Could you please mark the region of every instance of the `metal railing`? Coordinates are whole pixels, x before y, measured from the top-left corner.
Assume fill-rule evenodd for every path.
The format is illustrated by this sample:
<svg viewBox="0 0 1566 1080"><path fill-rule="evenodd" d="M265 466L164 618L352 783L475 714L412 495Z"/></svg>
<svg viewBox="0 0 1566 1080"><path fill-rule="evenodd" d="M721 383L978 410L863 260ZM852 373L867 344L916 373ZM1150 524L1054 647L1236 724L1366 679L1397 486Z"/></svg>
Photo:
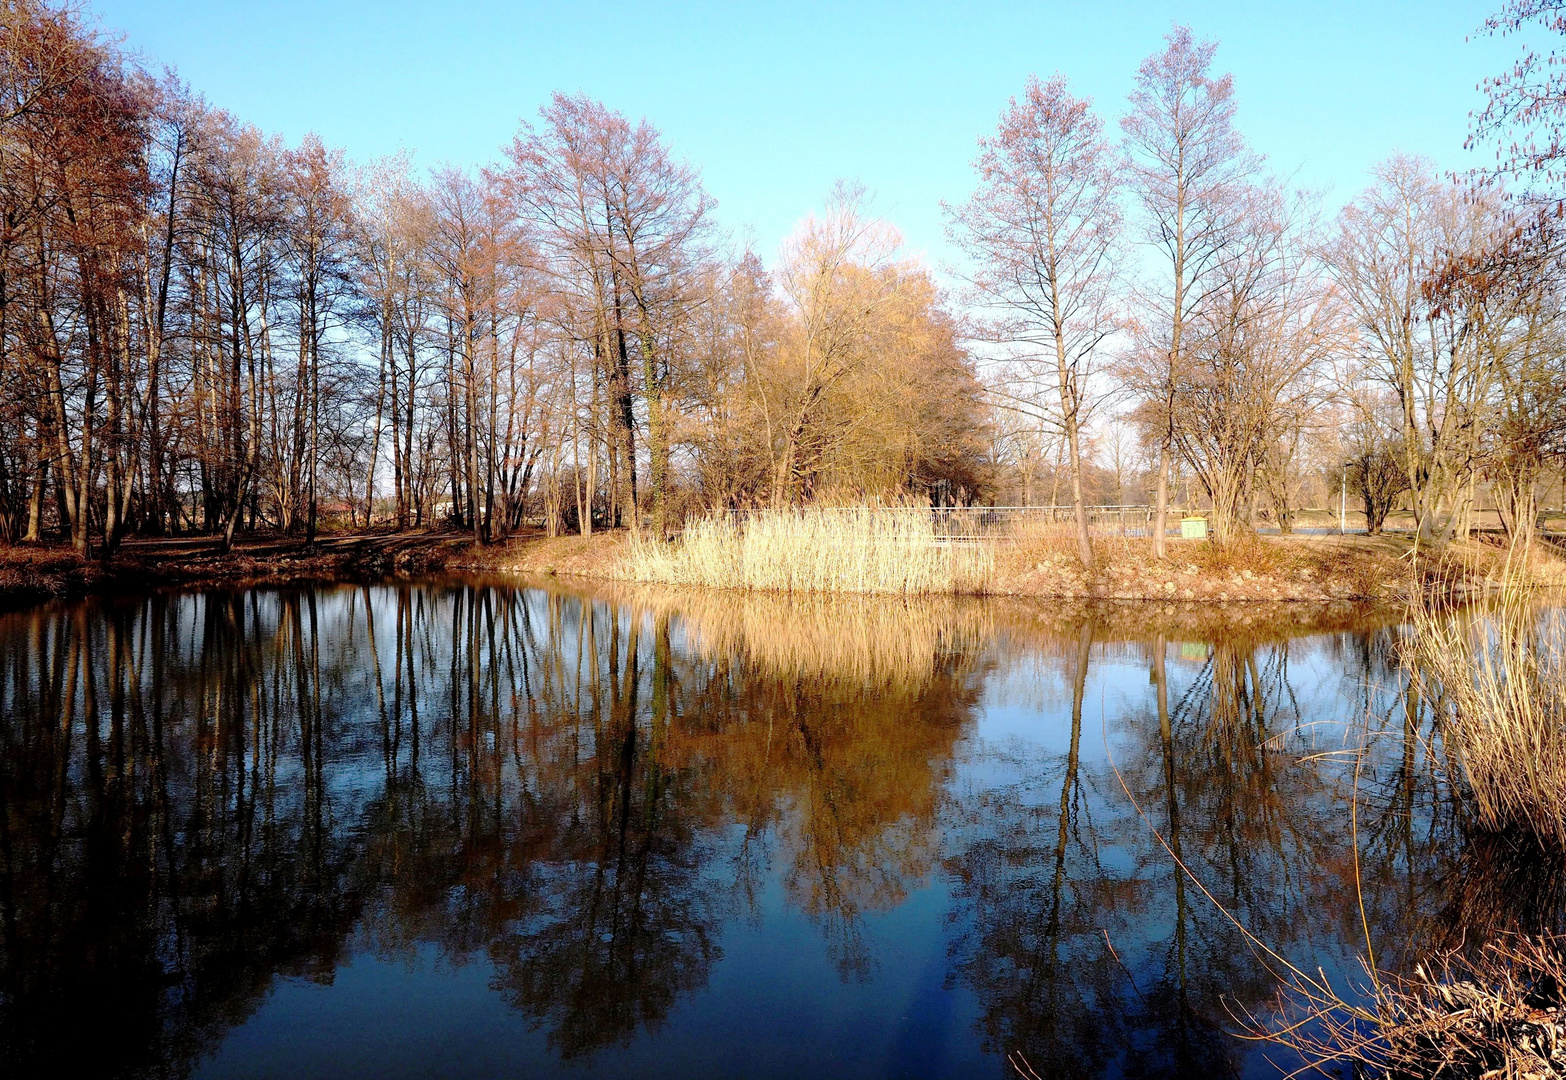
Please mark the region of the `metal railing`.
<svg viewBox="0 0 1566 1080"><path fill-rule="evenodd" d="M1032 506L881 506L809 507L811 513L928 515L938 538L959 541L1019 538L1031 527L1045 526L1074 527L1075 509L1070 505L1036 505ZM1092 535L1140 538L1152 536L1156 507L1144 504L1105 504L1084 507ZM1302 536L1332 534L1341 531L1336 508L1298 508L1292 531ZM1167 534L1180 536L1182 517L1206 518L1211 525L1211 511L1172 504L1167 509ZM1565 535L1560 511L1540 511L1537 526L1541 534L1554 537ZM731 522L737 523L773 512L765 508L721 510ZM1365 532L1362 512L1349 512L1346 532L1357 535ZM1255 523L1258 533L1278 533L1276 521L1264 519ZM1406 522L1388 522L1382 529L1389 533L1409 531ZM1476 531L1500 528L1496 525L1476 524Z"/></svg>
<svg viewBox="0 0 1566 1080"><path fill-rule="evenodd" d="M1032 527L1057 525L1065 528L1074 525L1076 511L1072 505L1046 505L1042 506L1003 506L811 507L811 513L928 515L937 537L945 540L966 541L1012 537L1022 534ZM1090 531L1097 535L1140 537L1151 535L1155 509L1147 505L1096 505L1085 507ZM723 512L735 524L772 512L765 509L736 509ZM1168 512L1169 529L1177 534L1183 509L1171 506Z"/></svg>

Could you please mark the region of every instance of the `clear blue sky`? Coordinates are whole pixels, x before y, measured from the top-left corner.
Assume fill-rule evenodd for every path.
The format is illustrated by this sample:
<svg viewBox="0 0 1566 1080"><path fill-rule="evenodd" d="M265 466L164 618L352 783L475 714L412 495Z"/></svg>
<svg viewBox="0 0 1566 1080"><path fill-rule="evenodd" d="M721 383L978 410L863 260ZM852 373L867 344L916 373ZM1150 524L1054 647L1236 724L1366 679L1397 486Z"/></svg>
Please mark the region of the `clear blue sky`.
<svg viewBox="0 0 1566 1080"><path fill-rule="evenodd" d="M171 65L209 101L293 142L310 130L359 159L408 147L423 165L487 163L554 90L583 91L659 127L674 150L700 169L723 223L739 235L749 228L765 258L838 177L858 178L876 194L876 208L902 229L911 248L938 264L949 258L938 201L966 195L975 141L1031 73L1063 72L1114 124L1137 66L1176 19L1221 42L1217 64L1236 75L1242 129L1277 169L1341 202L1366 183L1369 168L1396 148L1428 156L1446 168L1465 168L1477 159L1461 147L1480 78L1508 64L1517 42L1468 37L1495 3L1411 2L1166 3L1077 0L1025 4L825 3L415 3L326 0L240 3L217 0L92 0L97 16L151 62Z"/></svg>

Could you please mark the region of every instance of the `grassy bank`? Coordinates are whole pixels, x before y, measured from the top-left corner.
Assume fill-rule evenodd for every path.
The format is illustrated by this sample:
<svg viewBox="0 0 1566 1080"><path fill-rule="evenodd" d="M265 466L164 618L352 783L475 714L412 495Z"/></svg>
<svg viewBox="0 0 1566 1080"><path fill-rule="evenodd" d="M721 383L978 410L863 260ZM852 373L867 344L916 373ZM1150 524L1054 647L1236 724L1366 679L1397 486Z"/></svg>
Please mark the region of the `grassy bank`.
<svg viewBox="0 0 1566 1080"><path fill-rule="evenodd" d="M1509 559L1505 549L1482 540L1453 543L1438 554L1415 555L1408 536L1257 536L1221 546L1207 541L1169 538L1167 559L1156 559L1149 539L1111 536L1094 538L1094 566L1083 567L1068 526L1041 525L975 544L944 544L918 517L857 512L766 515L742 525L719 518L696 524L681 539L667 544L608 535L525 542L506 551L493 549L475 560L473 568L508 568L670 584L761 591L1012 595L1068 600L1157 601L1166 603L1351 602L1402 605L1419 596L1461 601L1486 595L1511 578L1547 586L1566 586L1566 562L1542 542L1525 564Z"/></svg>
<svg viewBox="0 0 1566 1080"><path fill-rule="evenodd" d="M1546 586L1566 585L1566 563L1542 543L1525 563L1509 559L1504 548L1479 540L1452 543L1439 553L1415 555L1410 536L1328 535L1254 536L1219 545L1206 540L1168 539L1166 560L1156 559L1150 538L1095 537L1093 569L1085 569L1075 553L1075 540L1065 529L1041 530L998 543L994 591L1022 595L1123 600L1244 601L1359 601L1395 604L1430 595L1451 600L1471 599L1498 590L1506 580L1522 580Z"/></svg>
<svg viewBox="0 0 1566 1080"><path fill-rule="evenodd" d="M0 605L13 606L81 595L112 586L117 576L100 564L83 560L72 549L40 546L0 547Z"/></svg>

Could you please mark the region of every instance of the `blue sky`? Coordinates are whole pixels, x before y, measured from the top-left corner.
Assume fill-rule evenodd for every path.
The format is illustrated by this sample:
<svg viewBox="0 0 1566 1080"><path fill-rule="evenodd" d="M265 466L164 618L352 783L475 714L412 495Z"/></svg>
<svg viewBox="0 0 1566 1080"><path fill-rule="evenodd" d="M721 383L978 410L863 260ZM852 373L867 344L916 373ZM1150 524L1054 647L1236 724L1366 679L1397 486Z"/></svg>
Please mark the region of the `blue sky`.
<svg viewBox="0 0 1566 1080"><path fill-rule="evenodd" d="M821 3L417 3L334 0L228 3L217 0L93 0L97 17L152 63L171 65L209 101L293 142L311 129L358 160L408 147L423 165L487 163L554 90L582 91L658 126L676 152L700 169L724 224L767 256L839 176L860 180L875 194L875 208L904 231L909 247L938 265L950 258L938 202L961 199L969 189L975 143L1030 73L1063 72L1114 124L1140 59L1158 48L1173 20L1221 42L1217 65L1236 76L1242 130L1276 170L1341 202L1363 186L1373 165L1396 149L1427 155L1445 168L1465 168L1478 159L1461 148L1480 78L1509 64L1517 43L1474 36L1491 5L1454 2L1177 3L1037 2L1029 4Z"/></svg>

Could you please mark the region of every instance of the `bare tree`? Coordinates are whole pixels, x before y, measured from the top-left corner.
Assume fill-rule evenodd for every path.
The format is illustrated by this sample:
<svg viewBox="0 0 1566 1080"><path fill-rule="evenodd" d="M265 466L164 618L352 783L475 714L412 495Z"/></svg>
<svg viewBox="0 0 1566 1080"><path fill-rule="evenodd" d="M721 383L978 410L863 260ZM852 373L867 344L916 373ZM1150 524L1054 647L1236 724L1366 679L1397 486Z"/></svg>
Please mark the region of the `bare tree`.
<svg viewBox="0 0 1566 1080"><path fill-rule="evenodd" d="M1232 227L1232 240L1209 272L1203 306L1184 339L1186 357L1175 373L1169 431L1212 502L1216 539L1226 541L1242 526L1257 474L1279 466L1270 459L1282 438L1300 422L1315 399L1312 372L1320 369L1339 345L1336 304L1311 256L1310 220L1305 208L1272 185L1244 191Z"/></svg>
<svg viewBox="0 0 1566 1080"><path fill-rule="evenodd" d="M1357 320L1363 353L1373 372L1396 396L1402 420L1401 445L1419 539L1425 542L1444 542L1467 506L1465 492L1476 462L1479 432L1497 371L1483 342L1491 322L1478 295L1453 292L1439 297L1429 290L1439 267L1482 248L1495 225L1495 206L1485 197L1470 198L1461 187L1437 179L1428 163L1398 155L1378 168L1376 183L1342 212L1332 256L1334 275Z"/></svg>
<svg viewBox="0 0 1566 1080"><path fill-rule="evenodd" d="M1474 365L1487 375L1491 398L1477 427L1477 471L1488 480L1502 523L1514 546L1526 548L1535 528L1537 489L1549 460L1558 460L1566 443L1566 324L1562 321L1563 251L1560 221L1554 212L1525 204L1512 206L1475 238L1470 249L1447 254L1423 288L1434 318L1456 320L1462 345L1474 352Z"/></svg>
<svg viewBox="0 0 1566 1080"><path fill-rule="evenodd" d="M1059 425L1066 442L1080 561L1091 567L1093 555L1083 494L1081 435L1086 409L1086 388L1099 347L1119 327L1112 284L1121 221L1117 203L1116 163L1088 100L1073 97L1059 74L1046 83L1031 78L1020 102L1013 98L994 135L981 140L977 167L981 185L967 204L950 213L952 235L978 267L971 279L973 298L993 316L986 336L1004 347L1009 362L1053 366Z"/></svg>
<svg viewBox="0 0 1566 1080"><path fill-rule="evenodd" d="M308 135L299 148L288 155L285 163L286 223L283 242L292 286L299 365L295 391L293 442L296 478L303 463L307 544L315 544L318 519L319 472L323 446L321 378L327 338L345 317L346 294L351 286L351 208L342 178L342 153L328 151L318 138Z"/></svg>
<svg viewBox="0 0 1566 1080"><path fill-rule="evenodd" d="M1232 237L1236 189L1259 165L1234 127L1235 106L1232 75L1210 75L1216 42L1196 42L1188 28L1176 26L1166 37L1166 49L1142 62L1130 100L1131 110L1122 120L1130 183L1141 206L1146 239L1167 263L1165 281L1139 292L1141 346L1131 355L1140 362L1126 369L1126 381L1144 401L1158 451L1154 545L1157 558L1165 556L1170 458L1175 442L1174 396L1186 362L1187 330L1206 304L1209 280Z"/></svg>

